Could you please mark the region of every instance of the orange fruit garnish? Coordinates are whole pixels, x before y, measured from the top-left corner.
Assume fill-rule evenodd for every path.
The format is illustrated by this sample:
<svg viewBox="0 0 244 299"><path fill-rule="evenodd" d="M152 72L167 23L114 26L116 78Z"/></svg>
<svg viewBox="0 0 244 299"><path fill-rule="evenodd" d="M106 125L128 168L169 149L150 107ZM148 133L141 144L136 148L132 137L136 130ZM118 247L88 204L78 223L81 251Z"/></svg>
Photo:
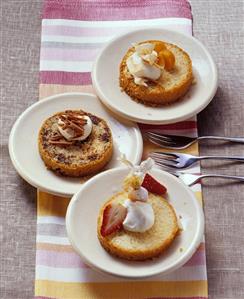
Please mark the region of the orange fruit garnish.
<svg viewBox="0 0 244 299"><path fill-rule="evenodd" d="M161 51L160 50L159 57L164 57L165 64L164 66L167 71L172 70L175 64L175 57L172 52L166 49L165 49Z"/></svg>
<svg viewBox="0 0 244 299"><path fill-rule="evenodd" d="M162 51L160 51L158 55L158 59L157 63L161 66L164 67L165 65L165 59Z"/></svg>
<svg viewBox="0 0 244 299"><path fill-rule="evenodd" d="M165 42L159 41L155 41L157 42L153 42L154 46L154 50L158 53L163 50L167 48L166 47L164 43Z"/></svg>

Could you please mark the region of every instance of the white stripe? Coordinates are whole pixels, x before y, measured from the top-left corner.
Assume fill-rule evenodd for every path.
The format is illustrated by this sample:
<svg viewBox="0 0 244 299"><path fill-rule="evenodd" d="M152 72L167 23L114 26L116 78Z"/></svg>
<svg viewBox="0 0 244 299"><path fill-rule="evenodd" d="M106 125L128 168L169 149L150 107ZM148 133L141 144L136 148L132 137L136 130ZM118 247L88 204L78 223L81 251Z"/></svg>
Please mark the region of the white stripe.
<svg viewBox="0 0 244 299"><path fill-rule="evenodd" d="M36 280L48 280L64 282L104 282L127 281L132 281L125 279L116 277L104 273L100 273L90 268L57 268L45 266L37 265L36 268ZM158 275L152 278L148 278L143 280L152 281L184 281L205 280L207 279L205 266L188 266L186 267L182 267L174 272L166 275Z"/></svg>
<svg viewBox="0 0 244 299"><path fill-rule="evenodd" d="M57 71L76 72L91 72L92 68L93 62L89 61L76 62L72 61L52 60L53 61L47 60L48 61L42 60L40 62L40 71Z"/></svg>
<svg viewBox="0 0 244 299"><path fill-rule="evenodd" d="M125 33L131 31L131 27L125 28L117 28L115 27L117 30L109 35L100 36L102 35L99 32L97 36L88 37L90 36L81 36L75 37L77 36L59 35L47 35L43 34L41 38L42 42L53 42L74 43L89 43L98 44L98 46L109 41L113 38L123 33ZM165 29L169 29L184 33L191 35L191 27L189 27L189 31L188 32L187 28L177 23L170 25L165 25L163 22L160 27L162 27ZM133 30L140 29L145 27L145 25L143 26L139 26L133 27ZM157 26L149 25L151 26L149 27L159 27Z"/></svg>
<svg viewBox="0 0 244 299"><path fill-rule="evenodd" d="M65 225L65 219L64 217L50 216L38 216L37 219L37 224L58 224Z"/></svg>
<svg viewBox="0 0 244 299"><path fill-rule="evenodd" d="M115 36L109 35L110 36L86 37L75 37L71 36L53 35L42 35L42 42L53 42L72 43L80 43L78 44L89 43L98 44L98 49L99 47L99 43L102 44L108 42L112 38Z"/></svg>
<svg viewBox="0 0 244 299"><path fill-rule="evenodd" d="M113 21L87 21L60 19L43 19L42 21L42 25L52 25L56 26L58 25L69 26L85 28L97 28L95 27L102 28L120 27L141 26L164 25L173 25L177 23L177 24L182 25L190 25L191 27L192 22L190 19L184 18L160 18L156 19L133 20Z"/></svg>
<svg viewBox="0 0 244 299"><path fill-rule="evenodd" d="M68 239L69 238L63 237L59 237L43 235L37 235L36 240L37 243L44 243L60 245L70 245L70 243Z"/></svg>

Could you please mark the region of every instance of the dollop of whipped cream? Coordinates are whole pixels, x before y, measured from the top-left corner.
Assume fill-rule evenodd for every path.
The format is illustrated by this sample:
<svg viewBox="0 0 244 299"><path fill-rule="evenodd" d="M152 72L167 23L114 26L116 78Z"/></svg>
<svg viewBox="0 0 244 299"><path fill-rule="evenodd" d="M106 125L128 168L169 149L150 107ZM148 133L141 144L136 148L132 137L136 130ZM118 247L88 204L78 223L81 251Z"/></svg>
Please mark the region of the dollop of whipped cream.
<svg viewBox="0 0 244 299"><path fill-rule="evenodd" d="M69 126L65 126L65 121L60 118L59 117L58 124L58 129L60 133L66 140L71 141L80 141L84 140L91 134L92 128L93 125L91 120L90 117L89 117L85 115L78 115L80 116L76 116L78 120L78 124L79 122L79 120L84 120L84 125L83 123L80 127L80 133L79 130L79 123L78 125L76 121L74 124L74 126L70 125Z"/></svg>
<svg viewBox="0 0 244 299"><path fill-rule="evenodd" d="M129 71L134 78L134 80L135 84L139 85L148 86L147 83L147 79L154 80L158 80L162 73L162 71L158 66L154 66L158 58L158 55L156 51L154 51L154 44L150 43L142 43L144 44L135 45L135 52L130 56L128 58L126 62L127 67Z"/></svg>
<svg viewBox="0 0 244 299"><path fill-rule="evenodd" d="M129 199L136 201L137 200L144 202L146 202L148 198L148 192L146 188L142 187L142 186L137 189L132 189L129 193L128 195Z"/></svg>
<svg viewBox="0 0 244 299"><path fill-rule="evenodd" d="M136 232L144 232L148 230L153 226L154 222L154 212L150 203L138 201L132 201L128 199L123 204L127 209L127 214L125 220L123 221L123 225L124 229L129 231Z"/></svg>

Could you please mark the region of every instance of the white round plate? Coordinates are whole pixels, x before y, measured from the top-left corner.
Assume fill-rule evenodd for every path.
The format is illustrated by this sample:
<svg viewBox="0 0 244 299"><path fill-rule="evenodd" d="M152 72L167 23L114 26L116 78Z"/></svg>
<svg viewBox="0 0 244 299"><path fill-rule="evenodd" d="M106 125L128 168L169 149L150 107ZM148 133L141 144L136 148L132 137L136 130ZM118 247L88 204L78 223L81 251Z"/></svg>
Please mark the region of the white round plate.
<svg viewBox="0 0 244 299"><path fill-rule="evenodd" d="M122 120L112 115L94 95L86 93L66 93L49 97L34 104L24 111L16 121L11 131L9 141L9 149L11 160L17 171L24 179L32 185L44 191L61 196L71 196L78 191L82 183L82 178L73 178L58 176L54 172L47 170L39 154L38 147L38 133L43 122L49 117L55 113L69 109L81 109L94 114L106 120L112 131L114 148L114 152L111 160L105 169L108 169L121 166L121 164L117 159L123 152L132 163L139 163L142 154L143 144L141 134L137 125L129 121Z"/></svg>
<svg viewBox="0 0 244 299"><path fill-rule="evenodd" d="M197 114L206 107L215 95L217 87L217 70L214 62L210 54L203 44L193 37L174 31L157 28L145 28L147 29L133 31L114 39L109 43L105 47L97 58L92 71L92 82L97 94L102 101L106 105L113 111L124 117L137 122L152 124L167 124L185 120ZM182 100L167 106L159 107L148 107L132 100L126 93L121 91L119 84L119 66L122 59L129 48L135 43L151 39L162 40L175 44L185 50L190 56L192 61L194 76L196 80L196 84L192 85L189 91Z"/></svg>
<svg viewBox="0 0 244 299"><path fill-rule="evenodd" d="M105 251L98 241L97 234L97 219L101 207L114 193L122 189L122 183L124 178L129 172L128 168L116 168L97 175L83 185L79 192L75 194L71 200L67 210L66 219L66 227L68 236L72 246L80 255L85 262L95 269L115 275L130 278L143 278L158 274L165 274L178 268L187 262L193 254L199 245L203 237L204 223L203 211L191 190L177 178L161 170L155 168L150 172L157 180L162 182L168 188L168 199L174 208L183 228L182 232L176 238L166 252L159 257L152 260L138 262L128 261L114 257Z"/></svg>

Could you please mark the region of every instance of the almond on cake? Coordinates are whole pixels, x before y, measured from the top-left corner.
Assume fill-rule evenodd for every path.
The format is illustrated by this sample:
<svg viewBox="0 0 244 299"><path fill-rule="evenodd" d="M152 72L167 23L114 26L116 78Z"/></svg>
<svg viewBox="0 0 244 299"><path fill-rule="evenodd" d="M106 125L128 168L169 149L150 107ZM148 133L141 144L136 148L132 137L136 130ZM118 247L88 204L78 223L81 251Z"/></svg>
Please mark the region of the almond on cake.
<svg viewBox="0 0 244 299"><path fill-rule="evenodd" d="M113 143L111 131L105 120L90 113L80 110L68 110L54 114L46 120L45 120L39 132L38 143L40 154L47 168L61 175L75 177L80 177L96 173L102 169L111 159L113 150Z"/></svg>

